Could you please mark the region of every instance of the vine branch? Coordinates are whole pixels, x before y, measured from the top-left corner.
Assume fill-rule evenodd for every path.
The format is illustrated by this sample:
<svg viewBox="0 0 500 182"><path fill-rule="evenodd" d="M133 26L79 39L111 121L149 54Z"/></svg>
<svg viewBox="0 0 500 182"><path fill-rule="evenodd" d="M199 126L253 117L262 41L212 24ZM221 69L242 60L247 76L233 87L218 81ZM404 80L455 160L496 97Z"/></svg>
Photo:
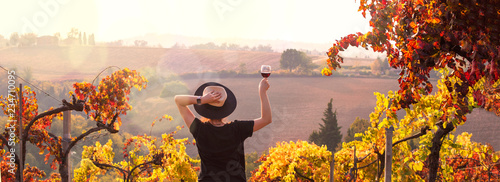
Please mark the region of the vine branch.
<svg viewBox="0 0 500 182"><path fill-rule="evenodd" d="M78 111L82 111L83 109L83 101L78 99L78 102L74 96L72 98L72 103L69 103L65 100L61 101L63 102L63 106L60 107L52 110L49 110L35 116L28 124L24 129L24 132L21 141L23 145L22 146L22 156L25 156L26 150L26 144L28 137L29 132L34 124L37 120L47 116L53 115L64 111L74 110ZM25 161L25 157L23 157L23 161L20 162L24 163Z"/></svg>
<svg viewBox="0 0 500 182"><path fill-rule="evenodd" d="M299 172L297 168L294 168L294 170L298 176L307 180L310 181L314 182L314 180L310 178L306 177L306 176Z"/></svg>
<svg viewBox="0 0 500 182"><path fill-rule="evenodd" d="M409 140L417 138L424 135L430 130L429 126L424 126L426 127L421 128L420 132L413 135L400 140L395 142L394 144L393 142L393 147L398 144Z"/></svg>

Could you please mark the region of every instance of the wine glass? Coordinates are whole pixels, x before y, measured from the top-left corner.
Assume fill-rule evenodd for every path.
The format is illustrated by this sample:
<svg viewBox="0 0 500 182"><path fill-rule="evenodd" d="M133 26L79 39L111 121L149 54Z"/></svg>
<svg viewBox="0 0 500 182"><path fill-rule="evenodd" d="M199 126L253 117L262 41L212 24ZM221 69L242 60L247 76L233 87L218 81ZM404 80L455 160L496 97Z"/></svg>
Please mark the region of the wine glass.
<svg viewBox="0 0 500 182"><path fill-rule="evenodd" d="M270 76L271 72L271 66L269 65L262 65L261 67L261 71L260 69L262 77L266 78Z"/></svg>

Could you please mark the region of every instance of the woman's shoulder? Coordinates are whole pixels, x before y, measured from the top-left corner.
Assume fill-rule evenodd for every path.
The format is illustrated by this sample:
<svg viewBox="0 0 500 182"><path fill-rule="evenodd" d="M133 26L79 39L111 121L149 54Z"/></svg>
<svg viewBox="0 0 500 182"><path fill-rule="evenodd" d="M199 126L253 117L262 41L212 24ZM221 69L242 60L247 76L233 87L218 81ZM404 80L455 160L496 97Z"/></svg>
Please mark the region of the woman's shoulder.
<svg viewBox="0 0 500 182"><path fill-rule="evenodd" d="M255 120L235 120L232 122L232 126L233 125L238 127L243 126L253 127L254 121Z"/></svg>
<svg viewBox="0 0 500 182"><path fill-rule="evenodd" d="M254 122L254 120L235 120L232 122Z"/></svg>
<svg viewBox="0 0 500 182"><path fill-rule="evenodd" d="M254 122L254 120L233 120L235 121L230 121L225 124L232 125L236 125L245 124L249 124Z"/></svg>

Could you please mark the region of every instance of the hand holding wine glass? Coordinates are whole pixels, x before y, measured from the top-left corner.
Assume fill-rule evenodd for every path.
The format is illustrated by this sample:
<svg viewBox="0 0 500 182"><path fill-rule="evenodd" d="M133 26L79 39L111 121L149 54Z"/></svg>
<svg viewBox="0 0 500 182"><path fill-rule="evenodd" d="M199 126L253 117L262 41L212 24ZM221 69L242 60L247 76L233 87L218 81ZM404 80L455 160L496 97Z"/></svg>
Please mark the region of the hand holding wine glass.
<svg viewBox="0 0 500 182"><path fill-rule="evenodd" d="M266 78L270 76L271 72L271 66L269 65L262 65L261 67L261 71L260 69L262 77Z"/></svg>

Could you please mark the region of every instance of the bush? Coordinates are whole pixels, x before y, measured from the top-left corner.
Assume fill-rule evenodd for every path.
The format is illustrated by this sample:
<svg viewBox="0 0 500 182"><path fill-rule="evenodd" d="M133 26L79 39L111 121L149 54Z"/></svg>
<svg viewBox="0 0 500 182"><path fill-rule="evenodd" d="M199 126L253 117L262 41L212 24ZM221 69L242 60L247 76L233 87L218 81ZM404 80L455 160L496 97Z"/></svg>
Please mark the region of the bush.
<svg viewBox="0 0 500 182"><path fill-rule="evenodd" d="M261 156L261 158L257 161L261 163L258 169L254 171L252 177L248 180L253 181L327 181L329 177L330 165L332 153L327 150L326 146L321 147L307 142L298 140L296 143L291 141L290 143L285 142L277 143L277 146L269 149L269 154Z"/></svg>
<svg viewBox="0 0 500 182"><path fill-rule="evenodd" d="M181 94L188 94L189 91L187 86L185 83L178 81L170 81L164 85L164 87L161 93L160 92L160 97L163 98L170 97Z"/></svg>

